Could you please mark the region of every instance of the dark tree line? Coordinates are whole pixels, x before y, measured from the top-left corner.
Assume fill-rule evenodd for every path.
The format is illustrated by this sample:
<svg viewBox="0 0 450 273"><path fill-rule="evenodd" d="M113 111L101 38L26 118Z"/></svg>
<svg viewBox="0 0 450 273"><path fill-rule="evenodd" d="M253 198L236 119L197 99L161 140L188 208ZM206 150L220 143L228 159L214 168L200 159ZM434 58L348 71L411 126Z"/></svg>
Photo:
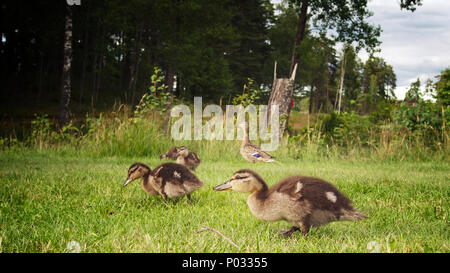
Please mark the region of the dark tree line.
<svg viewBox="0 0 450 273"><path fill-rule="evenodd" d="M248 78L252 78L264 90L262 98L267 101L273 79L273 63L278 60L278 74L289 76L296 62L298 65L294 95L298 98L309 97L309 112L326 111L335 108L342 69L342 56L334 47L336 42L356 42L354 46L349 45L346 51L345 72L342 107L349 108L353 101L363 101L370 96L360 96L374 91L383 99L389 98L395 85L395 75L390 67L381 59L373 57L368 64L360 64L356 57L356 52L359 48L374 49L379 45L378 37L380 29L367 23L366 19L370 14L365 0L351 1L314 1L310 0L286 1L277 7L278 12L275 16L274 7L268 0L214 0L210 1L198 0L82 0L81 4L68 7L66 1L19 1L4 1L1 5L0 75L2 84L1 100L3 105L53 105L58 103L63 95L64 79L70 76L70 108L81 109L87 106L106 107L118 102L135 105L148 89L154 66L162 68L169 93L174 96L191 100L193 96L202 96L204 100L218 103L222 99L227 103L235 95L241 93ZM67 13L71 12L71 57L70 74L65 73L63 68L67 58L64 49ZM413 9L422 1L401 1L401 8ZM337 34L329 38L327 34L327 29L334 29Z"/></svg>
<svg viewBox="0 0 450 273"><path fill-rule="evenodd" d="M101 1L83 0L80 6L71 6L73 24L72 45L72 98L74 103L98 106L112 100L135 104L148 86L154 65L162 68L170 92L178 96L190 97L195 94L209 100L214 100L220 97L239 92L249 77L261 83L264 61L270 53L267 38L268 27L273 15L272 5L267 1L258 0L244 1L233 0L223 1L199 1L163 0ZM1 57L2 99L21 99L36 103L59 99L64 55L63 48L65 27L66 1L8 1L1 6L2 27Z"/></svg>

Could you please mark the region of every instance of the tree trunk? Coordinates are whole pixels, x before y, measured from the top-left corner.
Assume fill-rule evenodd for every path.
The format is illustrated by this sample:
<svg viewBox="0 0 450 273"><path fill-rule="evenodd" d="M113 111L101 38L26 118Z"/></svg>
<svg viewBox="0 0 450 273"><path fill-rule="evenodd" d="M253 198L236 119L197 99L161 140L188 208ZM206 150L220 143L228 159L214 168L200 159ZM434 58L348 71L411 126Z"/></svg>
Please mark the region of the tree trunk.
<svg viewBox="0 0 450 273"><path fill-rule="evenodd" d="M87 62L88 48L87 50L88 42L88 31L87 29L85 30L84 41L83 54L82 69L80 83L80 89L79 104L81 105L82 103L85 86L86 70Z"/></svg>
<svg viewBox="0 0 450 273"><path fill-rule="evenodd" d="M313 93L314 88L314 84L312 81L311 86L311 88L309 96L309 114L312 114L313 108L312 110L313 104L313 97L314 91Z"/></svg>
<svg viewBox="0 0 450 273"><path fill-rule="evenodd" d="M308 0L303 0L301 3L300 14L297 29L296 39L294 45L293 52L292 50L291 63L290 74L291 76L294 68L294 67L298 62L299 57L296 48L300 45L303 40L305 36L306 25L308 17L307 16L308 4Z"/></svg>
<svg viewBox="0 0 450 273"><path fill-rule="evenodd" d="M276 79L276 65L275 63L274 76L274 80L272 90L269 101L268 110L269 118L270 114L271 105L275 104L279 105L280 116L282 120L280 126L280 137L283 135L284 131L288 126L292 101L293 99L295 74L297 69L298 59L298 54L296 49L304 39L305 35L306 23L308 18L307 15L308 5L309 0L302 0L300 10L300 14L297 28L297 32L295 41L292 53L291 61L290 74L290 78L286 78Z"/></svg>
<svg viewBox="0 0 450 273"><path fill-rule="evenodd" d="M137 79L139 71L139 68L141 60L141 53L140 46L142 38L144 24L142 21L139 28L136 33L136 42L134 48L135 62L131 64L130 69L130 79L128 87L131 92L131 103L134 107L135 103L136 91Z"/></svg>
<svg viewBox="0 0 450 273"><path fill-rule="evenodd" d="M281 119L280 124L280 137L282 136L288 124L289 112L293 95L295 78L297 66L296 64L290 78L284 78L276 79L276 63L275 61L274 70L274 78L273 85L268 105L268 118L270 118L272 105L279 105L279 115Z"/></svg>
<svg viewBox="0 0 450 273"><path fill-rule="evenodd" d="M173 65L169 64L168 68L167 66L166 77L167 91L170 95L170 100L171 104L173 102L174 92L174 87L173 89L174 81L174 77L175 75Z"/></svg>
<svg viewBox="0 0 450 273"><path fill-rule="evenodd" d="M85 18L84 25L86 28L84 29L83 42L83 52L82 69L80 83L79 105L82 105L83 96L85 87L86 71L87 64L88 60L87 59L89 50L88 49L89 29L87 26L89 25L89 15L90 7L89 2L86 3L87 7L86 14Z"/></svg>
<svg viewBox="0 0 450 273"><path fill-rule="evenodd" d="M44 53L41 51L39 51L39 64L38 83L38 91L37 98L36 100L38 104L40 103L42 94L43 87L44 69Z"/></svg>
<svg viewBox="0 0 450 273"><path fill-rule="evenodd" d="M341 72L339 93L338 104L338 113L340 113L341 109L341 104L343 88L344 83L345 69L345 48L343 51L343 56L341 62Z"/></svg>
<svg viewBox="0 0 450 273"><path fill-rule="evenodd" d="M64 62L62 76L62 83L59 112L59 124L60 128L61 128L68 124L70 119L70 110L69 103L70 105L71 87L71 79L70 75L71 69L72 47L72 10L67 4L66 8L67 12L65 19L65 31L64 54Z"/></svg>
<svg viewBox="0 0 450 273"><path fill-rule="evenodd" d="M100 59L98 63L98 67L97 70L98 70L96 83L94 91L94 96L93 100L94 105L97 105L101 83L102 74L103 68L104 58L103 49L100 53Z"/></svg>

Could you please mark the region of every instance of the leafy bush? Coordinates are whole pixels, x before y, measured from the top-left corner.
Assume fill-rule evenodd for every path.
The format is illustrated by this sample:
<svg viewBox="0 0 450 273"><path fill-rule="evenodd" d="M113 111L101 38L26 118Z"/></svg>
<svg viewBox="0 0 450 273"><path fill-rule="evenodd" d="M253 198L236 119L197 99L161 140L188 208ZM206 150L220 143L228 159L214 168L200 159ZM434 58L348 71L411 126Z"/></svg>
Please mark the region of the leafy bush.
<svg viewBox="0 0 450 273"><path fill-rule="evenodd" d="M162 70L156 66L154 69L154 73L151 78L152 85L148 88L149 92L144 94L136 108L135 115L144 115L149 112L153 111L157 111L160 113L166 112L171 104L169 92L166 91L168 87L164 84L160 84L164 81L164 77L162 74Z"/></svg>
<svg viewBox="0 0 450 273"><path fill-rule="evenodd" d="M392 113L395 108L395 106L392 102L385 100L380 100L376 106L375 110L370 113L369 116L370 121L374 124L380 124L384 122L388 122L392 121Z"/></svg>
<svg viewBox="0 0 450 273"><path fill-rule="evenodd" d="M450 105L450 68L448 68L441 72L442 73L438 76L439 80L436 84L436 88L437 98L438 102L448 109Z"/></svg>
<svg viewBox="0 0 450 273"><path fill-rule="evenodd" d="M248 78L248 83L244 85L243 92L241 95L236 95L233 99L232 101L233 105L238 105L240 104L245 107L249 105L250 104L252 104L260 98L261 91L260 90L254 83L254 81L250 78Z"/></svg>
<svg viewBox="0 0 450 273"><path fill-rule="evenodd" d="M421 94L419 90L420 86L420 82L419 80L412 84L410 89L407 93L404 101L400 103L400 104L393 114L394 121L398 124L404 127L413 134L413 137L419 137L428 144L432 144L437 141L443 141L449 127L450 112L449 109L429 100L425 100L423 94Z"/></svg>

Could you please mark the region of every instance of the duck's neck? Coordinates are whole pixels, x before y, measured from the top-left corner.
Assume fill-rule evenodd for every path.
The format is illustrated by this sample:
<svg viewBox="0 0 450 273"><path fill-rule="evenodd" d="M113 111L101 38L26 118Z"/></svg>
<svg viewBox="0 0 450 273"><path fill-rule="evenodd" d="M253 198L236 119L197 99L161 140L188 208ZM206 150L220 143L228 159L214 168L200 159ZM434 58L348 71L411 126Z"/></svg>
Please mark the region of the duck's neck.
<svg viewBox="0 0 450 273"><path fill-rule="evenodd" d="M262 220L267 221L276 221L281 220L282 216L278 205L269 193L267 188L253 193L248 197L247 202L250 210L254 216Z"/></svg>
<svg viewBox="0 0 450 273"><path fill-rule="evenodd" d="M180 156L179 154L176 160L176 163L181 164L182 164L186 161L186 157L184 157L184 156L180 154Z"/></svg>
<svg viewBox="0 0 450 273"><path fill-rule="evenodd" d="M149 182L149 178L150 174L148 173L146 174L142 177L142 185L144 189L147 193L153 194L157 193L156 192Z"/></svg>
<svg viewBox="0 0 450 273"><path fill-rule="evenodd" d="M244 129L244 136L243 140L242 145L244 145L249 143L249 129L250 128L246 127Z"/></svg>

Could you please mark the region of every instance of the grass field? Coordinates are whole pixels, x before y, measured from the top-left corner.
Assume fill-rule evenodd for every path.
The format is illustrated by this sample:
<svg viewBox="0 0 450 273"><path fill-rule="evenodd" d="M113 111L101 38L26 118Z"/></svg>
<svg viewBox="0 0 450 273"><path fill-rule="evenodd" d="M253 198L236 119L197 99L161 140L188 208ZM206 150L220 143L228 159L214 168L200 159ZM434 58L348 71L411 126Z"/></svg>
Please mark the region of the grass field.
<svg viewBox="0 0 450 273"><path fill-rule="evenodd" d="M161 162L155 158L89 157L76 154L50 151L42 152L22 150L0 152L0 252L68 252L67 246L70 241L79 242L82 252L368 252L372 251L391 252L450 252L449 208L450 186L450 166L448 162L375 162L367 160L285 160L281 163L263 164L251 164L238 157L232 161L209 161L203 157L203 161L195 173L206 185L193 194L194 204L189 204L185 198L164 203L160 197L147 195L137 180L126 188L122 187L129 165L136 161L145 162L154 167ZM337 222L318 228L312 228L306 240L298 232L288 239L276 236L278 229L290 227L288 223L282 222L269 223L258 220L250 212L246 203L246 195L234 192L214 192L212 188L230 177L233 172L243 168L250 168L258 172L271 185L292 173L320 177L333 183L353 201L354 206L370 217L366 220L357 222ZM219 231L238 245L238 249L215 233L208 231L197 233L204 225Z"/></svg>

